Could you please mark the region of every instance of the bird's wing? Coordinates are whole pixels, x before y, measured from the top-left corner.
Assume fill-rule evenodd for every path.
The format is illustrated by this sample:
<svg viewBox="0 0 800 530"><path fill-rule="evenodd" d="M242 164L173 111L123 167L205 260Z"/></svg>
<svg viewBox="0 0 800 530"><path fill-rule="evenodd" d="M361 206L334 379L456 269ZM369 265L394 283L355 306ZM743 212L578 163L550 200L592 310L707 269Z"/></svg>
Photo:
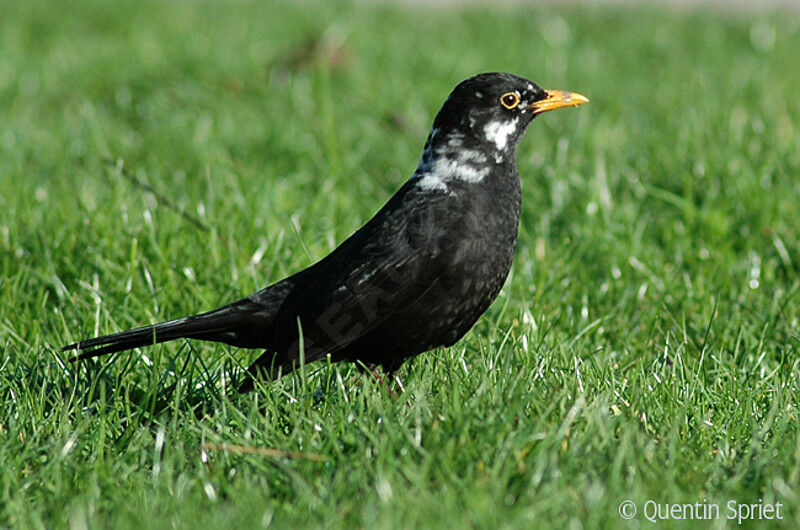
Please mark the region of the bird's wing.
<svg viewBox="0 0 800 530"><path fill-rule="evenodd" d="M444 272L457 243L452 238L452 226L458 222L459 213L453 211L451 199L444 194L420 193L415 187L409 186L400 190L373 219L314 267L314 273L302 289L298 289L288 297L273 324L279 361L283 364L297 361L301 348L309 361L340 350L374 329L383 322L424 295ZM299 339L302 328L302 345Z"/></svg>

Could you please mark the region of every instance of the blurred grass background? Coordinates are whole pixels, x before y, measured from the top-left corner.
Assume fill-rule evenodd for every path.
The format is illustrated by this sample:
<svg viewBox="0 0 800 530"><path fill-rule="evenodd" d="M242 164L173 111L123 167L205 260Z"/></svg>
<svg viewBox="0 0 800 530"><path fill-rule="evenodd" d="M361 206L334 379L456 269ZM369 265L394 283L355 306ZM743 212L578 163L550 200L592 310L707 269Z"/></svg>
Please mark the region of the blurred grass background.
<svg viewBox="0 0 800 530"><path fill-rule="evenodd" d="M798 413L800 136L799 131L800 21L795 13L729 13L636 6L600 7L538 5L422 7L318 2L3 2L0 11L0 456L0 527L188 527L601 527L650 525L640 513L647 498L662 503L782 502L784 520L760 523L794 528L800 523ZM314 366L245 397L230 394L225 373L258 354L205 343L169 344L78 366L65 365L57 348L80 338L209 309L273 282L320 259L370 217L413 171L434 113L456 83L480 71L513 71L549 88L575 90L591 97L589 106L546 115L533 124L517 155L525 189L520 240L512 275L497 302L458 346L425 354L402 369L407 392L394 397L349 366ZM203 443L227 443L321 455L325 462L203 450ZM627 498L641 505L636 519L622 522L616 507Z"/></svg>

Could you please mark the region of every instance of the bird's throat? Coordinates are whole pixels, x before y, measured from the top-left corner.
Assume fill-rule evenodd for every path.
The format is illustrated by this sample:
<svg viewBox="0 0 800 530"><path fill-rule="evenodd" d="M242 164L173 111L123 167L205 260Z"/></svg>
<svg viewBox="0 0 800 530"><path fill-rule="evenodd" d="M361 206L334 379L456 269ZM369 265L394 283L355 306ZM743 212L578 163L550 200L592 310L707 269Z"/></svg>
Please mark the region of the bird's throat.
<svg viewBox="0 0 800 530"><path fill-rule="evenodd" d="M443 134L439 129L434 128L428 138L418 166L412 178L423 189L443 191L450 191L452 183L458 182L469 184L476 184L481 182L494 170L503 164L503 154L487 152L474 142L470 142L467 136L458 131L451 131Z"/></svg>

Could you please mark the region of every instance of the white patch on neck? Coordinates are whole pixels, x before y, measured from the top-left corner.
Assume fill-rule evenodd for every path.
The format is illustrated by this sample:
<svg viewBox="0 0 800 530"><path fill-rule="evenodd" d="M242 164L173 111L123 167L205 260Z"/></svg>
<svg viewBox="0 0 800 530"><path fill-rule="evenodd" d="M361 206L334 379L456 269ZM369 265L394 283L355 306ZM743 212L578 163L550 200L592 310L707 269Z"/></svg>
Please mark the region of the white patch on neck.
<svg viewBox="0 0 800 530"><path fill-rule="evenodd" d="M476 168L468 164L463 163L462 160L458 160L447 157L438 157L434 162L431 170L431 174L445 182L449 180L460 180L468 182L480 182L490 171L489 167Z"/></svg>
<svg viewBox="0 0 800 530"><path fill-rule="evenodd" d="M412 176L412 180L416 179L416 185L420 188L427 191L437 190L438 191L448 191L448 187L444 181L436 175L431 173L416 173Z"/></svg>
<svg viewBox="0 0 800 530"><path fill-rule="evenodd" d="M475 183L481 182L490 172L490 167L477 168L466 162L464 156L458 159L442 156L434 160L432 164L421 164L411 179L416 181L416 185L425 190L433 190L449 192L448 182L456 181ZM470 160L486 159L481 153L474 153L474 157L470 157Z"/></svg>
<svg viewBox="0 0 800 530"><path fill-rule="evenodd" d="M457 181L475 183L482 181L490 172L490 168L485 165L487 158L483 153L470 149L463 149L456 153L437 150L436 155L432 157L430 150L426 150L417 169L411 178L421 188L425 190L435 190L453 193L448 186L448 182ZM483 167L475 167L476 163Z"/></svg>
<svg viewBox="0 0 800 530"><path fill-rule="evenodd" d="M479 163L481 164L487 162L487 157L482 153L478 151L470 149L464 149L458 152L458 158L459 162L466 164L471 163Z"/></svg>
<svg viewBox="0 0 800 530"><path fill-rule="evenodd" d="M514 117L514 119L506 122L492 121L485 126L484 130L487 140L494 143L498 150L503 151L507 144L509 136L517 130L518 119Z"/></svg>

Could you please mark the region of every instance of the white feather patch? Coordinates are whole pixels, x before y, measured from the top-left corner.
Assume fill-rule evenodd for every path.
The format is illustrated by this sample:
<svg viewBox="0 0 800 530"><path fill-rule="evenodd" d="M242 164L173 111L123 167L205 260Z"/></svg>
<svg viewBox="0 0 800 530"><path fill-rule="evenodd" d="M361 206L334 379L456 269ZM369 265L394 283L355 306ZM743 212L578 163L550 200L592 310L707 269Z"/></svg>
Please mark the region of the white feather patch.
<svg viewBox="0 0 800 530"><path fill-rule="evenodd" d="M417 186L424 190L432 190L447 191L448 188L444 181L437 175L431 173L421 174L417 173L411 178L416 180Z"/></svg>
<svg viewBox="0 0 800 530"><path fill-rule="evenodd" d="M466 149L453 156L440 155L431 160L429 156L423 156L416 172L412 175L411 180L416 181L416 185L425 190L449 191L448 182L455 180L474 183L479 182L490 173L490 168L485 166L487 159L483 153L470 149ZM483 165L483 167L475 167L475 163Z"/></svg>
<svg viewBox="0 0 800 530"><path fill-rule="evenodd" d="M470 165L448 157L440 157L434 161L431 173L442 180L445 181L453 179L457 179L469 182L480 182L489 172L489 167L477 168Z"/></svg>
<svg viewBox="0 0 800 530"><path fill-rule="evenodd" d="M487 140L495 144L498 150L503 151L507 144L509 136L516 131L518 123L518 119L514 119L506 122L496 121L492 121L485 126L484 130Z"/></svg>

